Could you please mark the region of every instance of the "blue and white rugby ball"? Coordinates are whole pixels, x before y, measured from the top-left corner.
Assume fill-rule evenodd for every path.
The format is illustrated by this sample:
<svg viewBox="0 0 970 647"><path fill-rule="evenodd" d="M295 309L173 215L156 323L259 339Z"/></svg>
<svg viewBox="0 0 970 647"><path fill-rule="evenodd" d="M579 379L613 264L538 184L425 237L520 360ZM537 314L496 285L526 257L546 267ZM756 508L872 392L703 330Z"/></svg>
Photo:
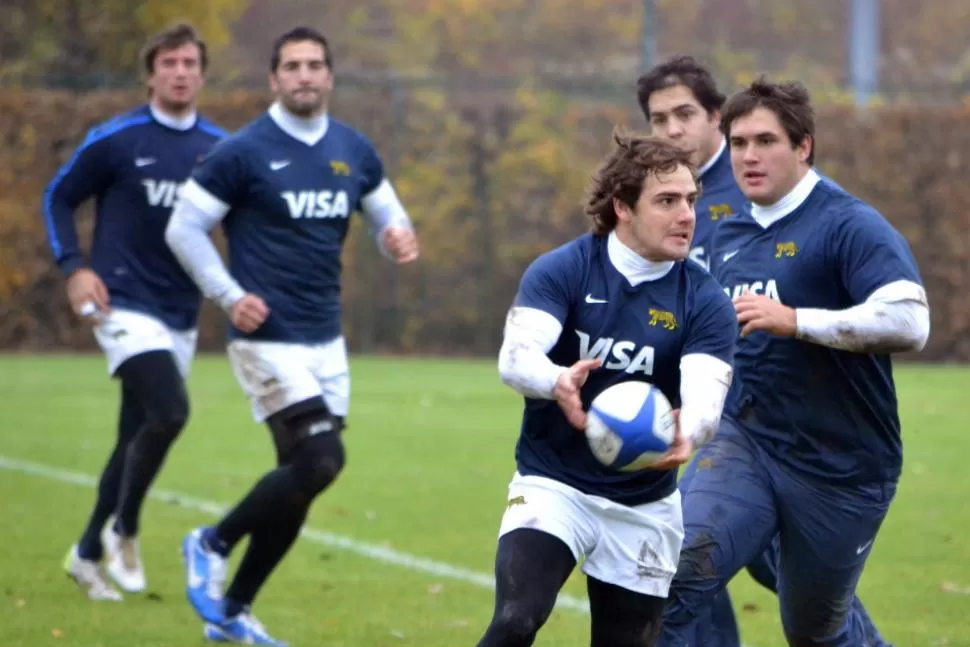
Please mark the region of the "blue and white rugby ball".
<svg viewBox="0 0 970 647"><path fill-rule="evenodd" d="M653 464L667 452L675 437L675 424L671 404L661 391L649 383L638 381L627 381L610 386L595 397L588 412L585 434L590 448L595 457L606 466L619 471L630 472L642 470Z"/></svg>

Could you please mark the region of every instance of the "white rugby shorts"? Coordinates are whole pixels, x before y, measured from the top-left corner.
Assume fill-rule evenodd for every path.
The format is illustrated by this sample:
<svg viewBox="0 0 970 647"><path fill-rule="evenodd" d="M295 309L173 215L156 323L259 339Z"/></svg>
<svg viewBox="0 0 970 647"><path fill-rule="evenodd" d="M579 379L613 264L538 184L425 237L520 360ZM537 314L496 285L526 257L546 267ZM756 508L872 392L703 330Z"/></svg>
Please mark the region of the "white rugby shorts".
<svg viewBox="0 0 970 647"><path fill-rule="evenodd" d="M228 356L234 375L251 404L254 421L261 422L273 414L289 406L312 397L322 395L332 414L346 417L349 407L350 384L349 367L345 340L342 336L324 344L309 345L236 339L228 344Z"/></svg>
<svg viewBox="0 0 970 647"><path fill-rule="evenodd" d="M553 479L516 473L509 485L507 507L501 522L499 537L519 528L529 528L548 533L562 540L570 549L578 563L584 557L582 571L589 577L636 592L656 597L666 598L677 567L684 536L680 491L676 490L665 499L636 506L622 505L601 497L588 495Z"/></svg>
<svg viewBox="0 0 970 647"><path fill-rule="evenodd" d="M113 375L121 364L131 357L150 351L167 350L173 354L178 369L184 378L188 378L197 343L198 333L197 329L182 331L173 330L153 316L131 310L112 308L108 313L99 316L98 323L93 327L94 336L106 356L109 374Z"/></svg>

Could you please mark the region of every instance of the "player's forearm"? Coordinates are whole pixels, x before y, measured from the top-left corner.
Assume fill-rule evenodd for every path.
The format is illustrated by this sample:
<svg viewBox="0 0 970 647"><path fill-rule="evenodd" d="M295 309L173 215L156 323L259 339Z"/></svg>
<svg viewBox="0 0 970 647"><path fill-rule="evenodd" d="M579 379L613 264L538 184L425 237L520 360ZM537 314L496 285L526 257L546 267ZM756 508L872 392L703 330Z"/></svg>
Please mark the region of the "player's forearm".
<svg viewBox="0 0 970 647"><path fill-rule="evenodd" d="M711 355L701 354L689 354L681 358L681 404L679 416L679 424L681 433L692 441L695 447L703 446L714 437L720 421L725 401L732 379L733 369L731 365Z"/></svg>
<svg viewBox="0 0 970 647"><path fill-rule="evenodd" d="M199 287L204 296L216 302L226 311L245 294L244 290L230 275L209 235L209 230L224 216L224 210L213 208L202 200L193 199L191 192L189 196L183 194L173 211L165 232L165 240L184 269Z"/></svg>
<svg viewBox="0 0 970 647"><path fill-rule="evenodd" d="M921 286L909 281L899 281L887 285L877 290L864 303L845 310L796 309L796 338L840 350L863 353L885 354L922 350L928 339L930 328L930 316L925 291Z"/></svg>
<svg viewBox="0 0 970 647"><path fill-rule="evenodd" d="M65 277L70 277L76 270L88 266L89 262L80 248L77 232L74 213L74 207L68 203L60 196L55 193L45 199L45 221L49 243L59 269Z"/></svg>
<svg viewBox="0 0 970 647"><path fill-rule="evenodd" d="M391 258L383 244L383 237L386 229L393 226L412 229L412 224L406 210L400 201L393 187L389 181L384 178L377 188L361 198L361 211L370 232L375 239L382 254L387 257Z"/></svg>
<svg viewBox="0 0 970 647"><path fill-rule="evenodd" d="M554 391L559 376L567 369L552 362L547 354L557 341L562 329L561 323L548 313L530 308L512 307L506 321L503 343L499 353L498 368L502 382L525 397L550 400L555 399Z"/></svg>
<svg viewBox="0 0 970 647"><path fill-rule="evenodd" d="M89 262L79 250L74 250L73 252L62 254L57 258L57 264L64 277L69 277L77 270L83 268L88 267Z"/></svg>
<svg viewBox="0 0 970 647"><path fill-rule="evenodd" d="M80 249L74 216L74 206L70 204L56 187L48 187L44 197L44 219L48 240L58 266L64 276L69 276L78 269L87 265L87 261Z"/></svg>
<svg viewBox="0 0 970 647"><path fill-rule="evenodd" d="M207 231L197 224L187 219L176 209L172 216L166 229L165 240L182 266L199 287L204 296L218 303L223 309L227 310L246 293L231 276L225 266Z"/></svg>
<svg viewBox="0 0 970 647"><path fill-rule="evenodd" d="M499 371L502 382L523 396L538 399L555 399L554 391L558 378L567 368L555 364L536 345L507 339L503 344L499 356Z"/></svg>

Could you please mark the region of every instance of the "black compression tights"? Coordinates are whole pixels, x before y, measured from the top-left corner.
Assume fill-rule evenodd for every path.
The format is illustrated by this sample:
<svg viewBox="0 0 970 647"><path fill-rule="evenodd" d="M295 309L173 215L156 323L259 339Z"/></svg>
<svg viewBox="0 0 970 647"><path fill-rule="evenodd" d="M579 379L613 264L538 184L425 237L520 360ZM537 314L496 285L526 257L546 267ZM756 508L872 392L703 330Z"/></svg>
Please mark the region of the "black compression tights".
<svg viewBox="0 0 970 647"><path fill-rule="evenodd" d="M530 647L534 642L538 631L549 617L559 591L576 564L569 547L556 537L534 529L519 529L505 535L499 540L495 566L496 584L496 603L493 618L478 647ZM591 618L591 647L653 647L659 639L665 599L640 594L588 577Z"/></svg>
<svg viewBox="0 0 970 647"><path fill-rule="evenodd" d="M138 534L141 509L150 487L162 467L169 450L185 425L189 414L188 398L184 383L174 358L169 351L157 350L139 354L128 359L117 369L116 376L121 383L122 397L116 445L104 469L99 483L96 504L78 546L81 558L98 561L102 558L101 533L110 515L116 513L116 530L129 537Z"/></svg>

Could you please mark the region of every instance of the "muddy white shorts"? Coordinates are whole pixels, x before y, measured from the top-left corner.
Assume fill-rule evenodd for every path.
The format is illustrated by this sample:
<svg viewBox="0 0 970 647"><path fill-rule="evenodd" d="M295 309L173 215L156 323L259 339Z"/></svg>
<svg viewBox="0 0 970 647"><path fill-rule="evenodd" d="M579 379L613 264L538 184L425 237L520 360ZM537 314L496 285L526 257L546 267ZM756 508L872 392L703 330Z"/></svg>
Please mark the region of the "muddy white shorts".
<svg viewBox="0 0 970 647"><path fill-rule="evenodd" d="M228 346L228 354L234 375L250 402L254 419L258 422L289 406L310 398L322 395L331 413L337 416L346 416L349 408L350 383L348 358L344 337L339 337L325 344L311 345L245 340L232 340Z"/></svg>
<svg viewBox="0 0 970 647"><path fill-rule="evenodd" d="M173 330L154 317L135 311L113 308L107 314L101 315L93 330L96 339L106 356L109 373L113 375L121 364L132 357L149 351L164 350L170 351L183 378L188 378L197 343L198 331L194 329L183 331Z"/></svg>
<svg viewBox="0 0 970 647"><path fill-rule="evenodd" d="M680 492L676 490L664 499L636 506L625 506L601 497L588 495L555 480L537 476L523 476L516 473L509 486L507 508L502 519L499 536L520 528L531 528L556 536L569 547L577 561L585 559L581 570L589 577L630 590L651 596L666 598L677 567L684 534Z"/></svg>

